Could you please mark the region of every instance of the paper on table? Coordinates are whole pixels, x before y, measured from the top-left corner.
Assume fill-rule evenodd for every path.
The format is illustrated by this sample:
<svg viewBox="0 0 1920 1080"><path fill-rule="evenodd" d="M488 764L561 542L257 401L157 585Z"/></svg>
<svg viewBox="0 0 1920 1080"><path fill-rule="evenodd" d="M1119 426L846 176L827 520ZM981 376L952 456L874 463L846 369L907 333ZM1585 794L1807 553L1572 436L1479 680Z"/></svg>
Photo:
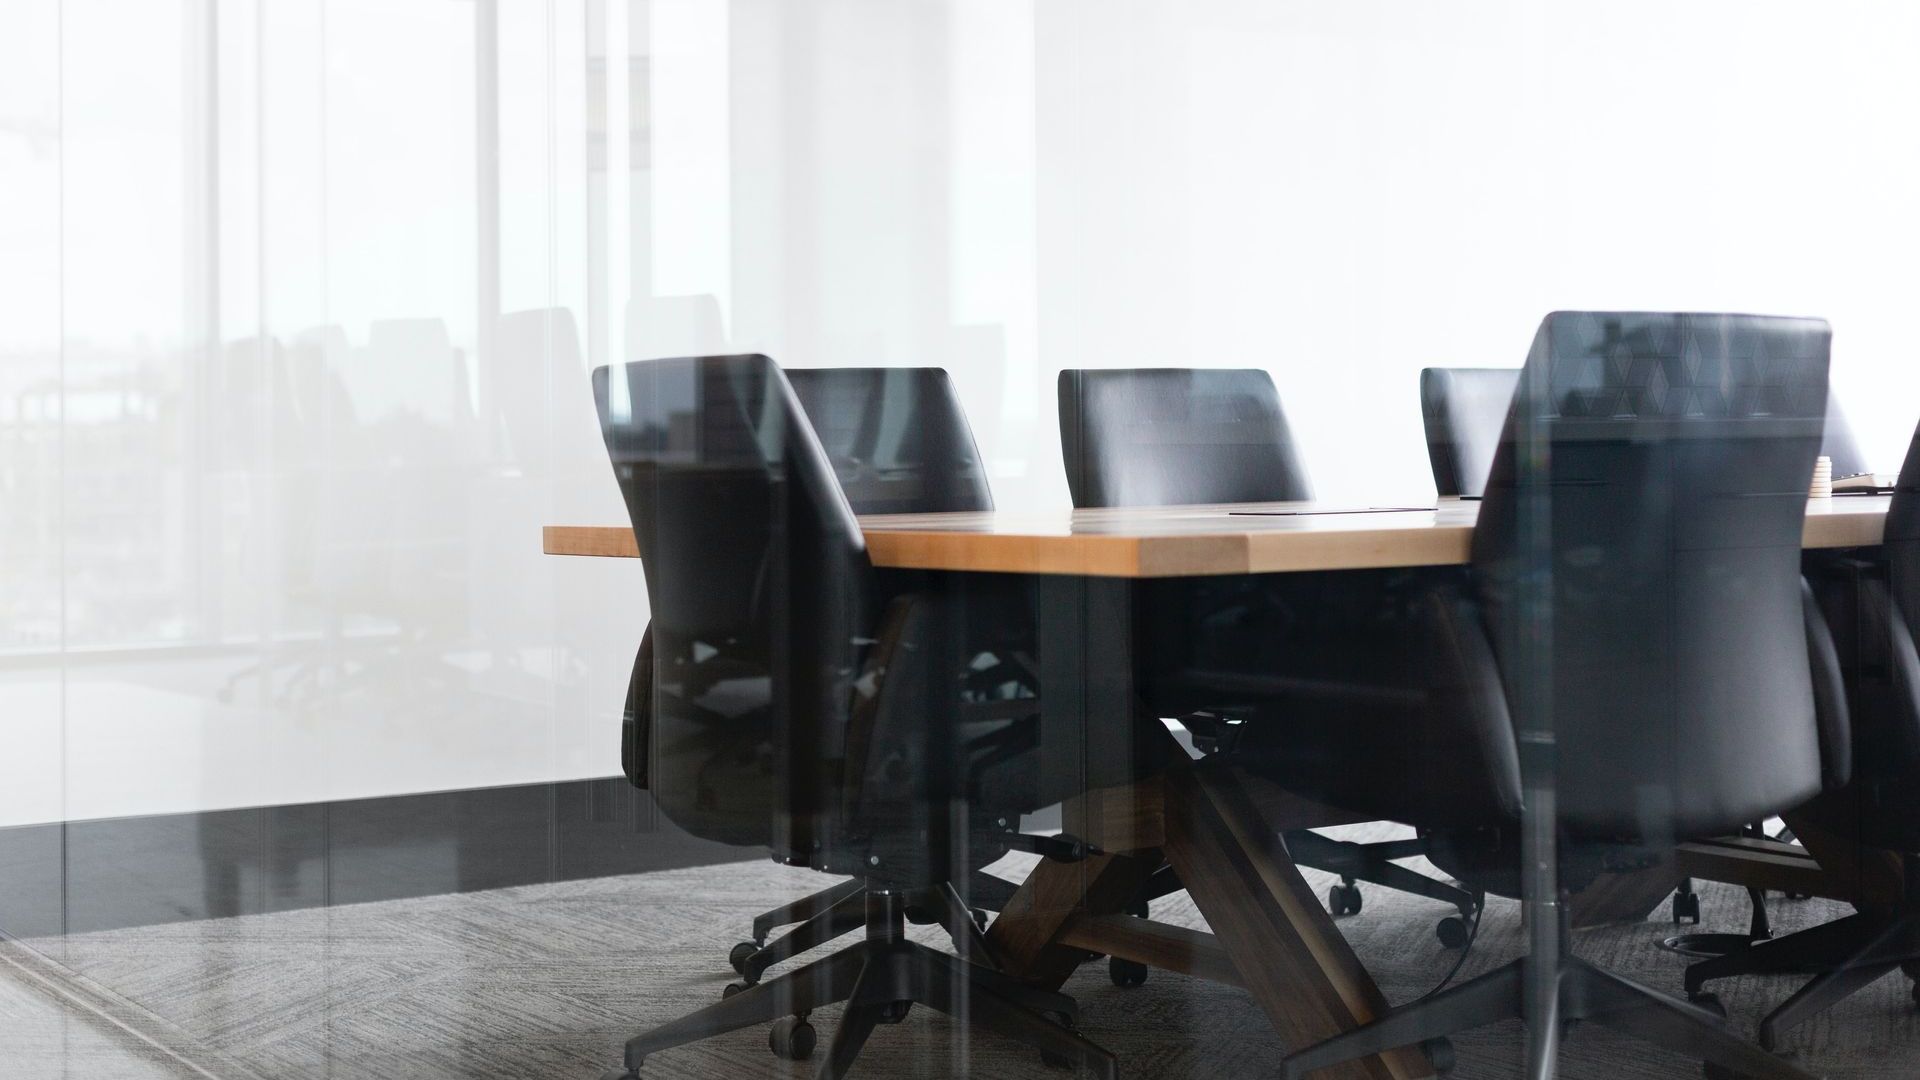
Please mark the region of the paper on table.
<svg viewBox="0 0 1920 1080"><path fill-rule="evenodd" d="M1229 516L1310 516L1379 513L1420 512L1430 512L1436 510L1436 506L1420 506L1332 508L1258 510L1238 510L1228 511Z"/></svg>

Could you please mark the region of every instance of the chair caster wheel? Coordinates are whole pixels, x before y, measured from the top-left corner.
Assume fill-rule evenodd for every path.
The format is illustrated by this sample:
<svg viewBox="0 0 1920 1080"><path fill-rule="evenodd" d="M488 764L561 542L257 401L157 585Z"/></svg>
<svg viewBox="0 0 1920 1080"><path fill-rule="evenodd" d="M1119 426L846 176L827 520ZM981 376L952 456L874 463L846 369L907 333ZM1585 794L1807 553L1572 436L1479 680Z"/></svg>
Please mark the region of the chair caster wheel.
<svg viewBox="0 0 1920 1080"><path fill-rule="evenodd" d="M1362 910L1363 898L1358 885L1342 884L1331 887L1328 894L1328 905L1330 913L1337 916L1358 914Z"/></svg>
<svg viewBox="0 0 1920 1080"><path fill-rule="evenodd" d="M730 998L748 989L748 985L744 983L737 982L728 984L723 988L722 995L723 1000Z"/></svg>
<svg viewBox="0 0 1920 1080"><path fill-rule="evenodd" d="M1436 937L1445 948L1452 949L1462 948L1469 942L1470 932L1466 920L1459 916L1452 916L1440 920L1436 927Z"/></svg>
<svg viewBox="0 0 1920 1080"><path fill-rule="evenodd" d="M1453 1045L1450 1040L1444 1037L1428 1039L1421 1044L1421 1048L1427 1055L1437 1075L1442 1076L1450 1074L1456 1066L1456 1058Z"/></svg>
<svg viewBox="0 0 1920 1080"><path fill-rule="evenodd" d="M985 909L975 908L970 912L977 929L984 931L989 928L989 914Z"/></svg>
<svg viewBox="0 0 1920 1080"><path fill-rule="evenodd" d="M1710 992L1703 992L1689 996L1688 1001L1693 1005L1716 1015L1723 1021L1727 1019L1727 1011L1723 1003L1716 995Z"/></svg>
<svg viewBox="0 0 1920 1080"><path fill-rule="evenodd" d="M728 961L733 970L738 974L744 974L747 961L760 950L760 946L750 941L743 941L733 946L729 954Z"/></svg>
<svg viewBox="0 0 1920 1080"><path fill-rule="evenodd" d="M903 1022L910 1014L913 1003L909 1001L895 1001L883 1006L879 1019L879 1023L892 1025Z"/></svg>
<svg viewBox="0 0 1920 1080"><path fill-rule="evenodd" d="M815 1028L802 1016L789 1016L774 1022L769 1031L769 1048L775 1056L788 1061L804 1061L811 1057L817 1045L817 1034Z"/></svg>
<svg viewBox="0 0 1920 1080"><path fill-rule="evenodd" d="M1076 1063L1074 1058L1042 1050L1041 1057L1043 1064L1051 1068L1072 1068ZM1070 1015L1052 1011L1041 1014L1047 1019L1069 1032L1077 1030L1076 1024Z"/></svg>
<svg viewBox="0 0 1920 1080"><path fill-rule="evenodd" d="M1116 957L1109 960L1109 973L1111 981L1115 986L1123 988L1133 988L1143 985L1148 977L1149 969L1146 964Z"/></svg>
<svg viewBox="0 0 1920 1080"><path fill-rule="evenodd" d="M1697 926L1701 920L1701 911L1698 893L1676 891L1672 900L1672 920L1676 925L1687 922Z"/></svg>
<svg viewBox="0 0 1920 1080"><path fill-rule="evenodd" d="M1912 988L1911 993L1913 999L1916 1005L1920 1007L1920 983L1916 983Z"/></svg>

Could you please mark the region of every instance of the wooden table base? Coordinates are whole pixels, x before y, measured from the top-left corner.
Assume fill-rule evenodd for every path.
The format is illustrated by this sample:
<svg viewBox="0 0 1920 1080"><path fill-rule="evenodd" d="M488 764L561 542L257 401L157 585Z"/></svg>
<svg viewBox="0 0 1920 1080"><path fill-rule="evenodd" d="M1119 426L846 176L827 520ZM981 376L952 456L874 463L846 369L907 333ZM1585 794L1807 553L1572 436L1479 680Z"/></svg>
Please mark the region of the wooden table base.
<svg viewBox="0 0 1920 1080"><path fill-rule="evenodd" d="M1120 912L1137 894L1158 861L1154 858L1098 853L1078 862L1065 863L1041 860L990 926L987 936L991 950L1005 971L1037 986L1057 990L1086 958L1088 950L1067 945L1067 938L1084 919Z"/></svg>
<svg viewBox="0 0 1920 1080"><path fill-rule="evenodd" d="M1297 1050L1370 1021L1386 1011L1388 1004L1278 839L1278 825L1263 814L1259 799L1232 770L1215 763L1188 764L1182 756L1162 780L1134 798L1098 792L1092 801L1125 822L1123 834L1139 844L1159 843L1127 854L1101 854L1076 863L1040 862L987 935L1008 971L1036 984L1057 989L1090 952L1101 952L1244 987L1254 996L1287 1047ZM1163 857L1176 871L1213 934L1116 914L1133 898ZM1419 1048L1407 1048L1324 1071L1325 1080L1411 1080L1434 1075L1431 1064ZM1102 826L1078 807L1067 815L1098 835Z"/></svg>
<svg viewBox="0 0 1920 1080"><path fill-rule="evenodd" d="M1604 873L1585 889L1570 896L1568 903L1570 925L1575 930L1645 921L1676 888L1687 875L1669 858L1656 866L1628 873Z"/></svg>
<svg viewBox="0 0 1920 1080"><path fill-rule="evenodd" d="M1262 818L1255 803L1230 770L1203 763L1175 768L1168 777L1166 856L1252 994L1289 1050L1297 1050L1374 1020L1388 1009L1387 1001L1285 851L1273 825ZM1418 1048L1405 1048L1322 1071L1324 1080L1401 1080L1434 1075L1432 1065Z"/></svg>

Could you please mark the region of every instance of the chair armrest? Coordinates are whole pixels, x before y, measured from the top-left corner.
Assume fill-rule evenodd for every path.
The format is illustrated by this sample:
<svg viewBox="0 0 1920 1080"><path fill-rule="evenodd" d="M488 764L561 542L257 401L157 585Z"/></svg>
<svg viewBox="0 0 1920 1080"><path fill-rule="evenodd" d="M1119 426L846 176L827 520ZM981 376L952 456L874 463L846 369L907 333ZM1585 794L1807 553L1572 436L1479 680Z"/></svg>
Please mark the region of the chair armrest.
<svg viewBox="0 0 1920 1080"><path fill-rule="evenodd" d="M879 634L863 663L861 676L853 685L854 700L849 712L843 743L844 757L843 812L851 820L865 786L881 714L892 686L889 677L906 658L903 649L915 617L924 605L925 597L917 593L906 593L893 597L882 618Z"/></svg>
<svg viewBox="0 0 1920 1080"><path fill-rule="evenodd" d="M1851 720L1839 656L1831 630L1809 583L1803 577L1801 587L1816 717L1821 752L1823 790L1833 791L1843 786L1851 779L1853 767Z"/></svg>
<svg viewBox="0 0 1920 1080"><path fill-rule="evenodd" d="M648 771L650 754L654 652L650 622L639 645L630 680L622 720L622 760L623 772L634 787L645 790L650 784Z"/></svg>
<svg viewBox="0 0 1920 1080"><path fill-rule="evenodd" d="M1892 692L1886 723L1891 727L1880 739L1880 746L1901 763L1910 763L1920 759L1920 649L1890 590L1883 581L1873 580L1868 583L1867 600L1869 615L1885 626L1888 636L1888 665Z"/></svg>
<svg viewBox="0 0 1920 1080"><path fill-rule="evenodd" d="M1419 623L1429 667L1424 683L1429 689L1432 709L1449 711L1463 741L1458 750L1469 759L1469 768L1478 770L1491 805L1507 816L1518 817L1523 805L1518 743L1514 732L1501 670L1476 604L1461 585L1451 580L1425 587L1415 608L1425 616Z"/></svg>

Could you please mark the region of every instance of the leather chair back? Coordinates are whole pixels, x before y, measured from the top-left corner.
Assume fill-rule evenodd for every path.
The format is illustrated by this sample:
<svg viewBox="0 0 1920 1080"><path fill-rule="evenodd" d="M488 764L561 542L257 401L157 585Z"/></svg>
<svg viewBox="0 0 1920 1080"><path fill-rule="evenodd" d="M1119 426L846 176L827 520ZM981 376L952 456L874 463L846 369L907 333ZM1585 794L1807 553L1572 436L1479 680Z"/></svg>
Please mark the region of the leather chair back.
<svg viewBox="0 0 1920 1080"><path fill-rule="evenodd" d="M1920 430L1916 431L1904 461L1889 506L1883 545L1876 554L1841 551L1809 553L1808 571L1834 645L1850 722L1850 782L1817 801L1807 812L1837 832L1854 837L1863 845L1907 852L1920 851L1920 647L1915 646L1920 617ZM1833 437L1833 414L1829 414L1828 439Z"/></svg>
<svg viewBox="0 0 1920 1080"><path fill-rule="evenodd" d="M1421 372L1421 394L1425 432L1437 493L1443 497L1480 498L1519 379L1520 369L1494 368L1426 368ZM1820 454L1832 459L1834 477L1868 472L1867 460L1836 397L1830 393Z"/></svg>
<svg viewBox="0 0 1920 1080"><path fill-rule="evenodd" d="M1831 458L1835 477L1861 474L1870 471L1867 461L1837 399L1830 392L1820 455Z"/></svg>
<svg viewBox="0 0 1920 1080"><path fill-rule="evenodd" d="M1311 499L1311 489L1299 462L1271 376L1259 369L1070 369L1061 371L1058 383L1058 405L1065 470L1075 507L1178 505Z"/></svg>
<svg viewBox="0 0 1920 1080"><path fill-rule="evenodd" d="M1823 320L1726 315L1561 312L1547 316L1536 336L1492 469L1471 548L1475 585L1518 731L1550 728L1556 736L1561 825L1582 835L1655 841L1729 830L1802 802L1820 790L1822 775L1800 586L1801 541L1807 488L1826 413L1830 330Z"/></svg>
<svg viewBox="0 0 1920 1080"><path fill-rule="evenodd" d="M1897 817L1896 821L1878 820L1870 823L1873 833L1903 838L1902 849L1920 845L1920 647L1920 505L1920 433L1917 429L1904 460L1889 507L1883 549L1887 575L1884 584L1870 572L1841 594L1858 599L1850 624L1836 628L1852 661L1849 682L1853 706L1856 776L1875 818Z"/></svg>
<svg viewBox="0 0 1920 1080"><path fill-rule="evenodd" d="M939 368L789 368L785 373L815 431L855 514L917 513L992 510L993 502L986 474L969 424L947 372Z"/></svg>
<svg viewBox="0 0 1920 1080"><path fill-rule="evenodd" d="M1519 379L1520 369L1480 368L1429 368L1422 370L1420 383L1425 433L1437 493L1443 497L1479 498L1484 491L1486 480Z"/></svg>

